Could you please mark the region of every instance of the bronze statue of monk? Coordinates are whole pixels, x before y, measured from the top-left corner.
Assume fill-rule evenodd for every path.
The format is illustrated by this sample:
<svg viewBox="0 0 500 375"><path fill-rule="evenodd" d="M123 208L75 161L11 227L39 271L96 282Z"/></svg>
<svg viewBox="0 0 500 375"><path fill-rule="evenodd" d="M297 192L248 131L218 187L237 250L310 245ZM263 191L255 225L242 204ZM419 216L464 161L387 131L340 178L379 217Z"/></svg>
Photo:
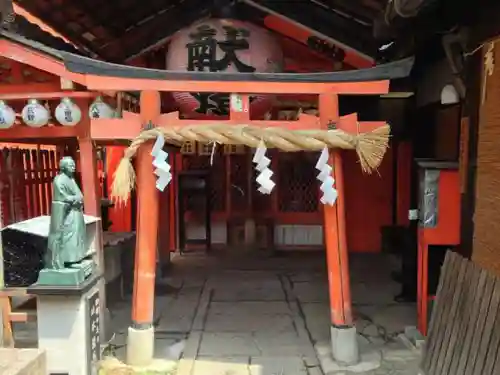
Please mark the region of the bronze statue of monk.
<svg viewBox="0 0 500 375"><path fill-rule="evenodd" d="M48 247L45 259L44 265L46 269L58 270L63 269L72 263L80 262L86 255L86 230L83 213L83 195L74 178L75 168L75 161L70 157L63 157L60 162L59 173L53 180L53 193L51 211L50 226L48 240Z"/></svg>

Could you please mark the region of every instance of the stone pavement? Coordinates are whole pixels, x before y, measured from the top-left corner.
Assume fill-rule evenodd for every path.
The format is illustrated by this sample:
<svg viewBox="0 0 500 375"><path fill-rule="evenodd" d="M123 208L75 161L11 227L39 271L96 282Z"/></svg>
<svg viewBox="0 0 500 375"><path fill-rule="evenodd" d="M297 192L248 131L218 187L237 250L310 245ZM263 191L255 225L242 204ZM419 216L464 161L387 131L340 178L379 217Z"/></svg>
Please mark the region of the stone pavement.
<svg viewBox="0 0 500 375"><path fill-rule="evenodd" d="M393 304L393 297L398 291L398 286L390 280L391 265L386 256L352 254L350 261L353 305L363 362L360 366L347 369L337 366L330 357L330 343L328 291L324 254L290 255L278 257L240 255L236 256L178 256L173 259L169 277L161 281L168 287L158 289L155 306L155 320L156 330L155 357L177 361L177 375L319 375L323 374L402 375L418 375L419 354L407 348L397 336L405 327L416 323L415 305ZM112 330L116 333L107 351L124 360L127 328L130 324L131 302L127 300L110 306Z"/></svg>
<svg viewBox="0 0 500 375"><path fill-rule="evenodd" d="M157 296L155 309L156 321L156 357L178 360L177 375L319 375L323 374L414 375L418 373L419 355L405 346L396 336L407 326L416 324L415 305L393 304L393 297L398 291L398 286L390 280L390 263L386 257L379 255L353 255L351 259L352 295L363 361L362 365L352 368L341 368L331 360L330 351L328 289L323 254L304 256L262 257L255 256L223 257L187 256L174 258L169 277L162 281L170 286L164 295ZM117 333L114 342L116 356L124 357L125 332L130 320L130 301L112 308L114 329Z"/></svg>

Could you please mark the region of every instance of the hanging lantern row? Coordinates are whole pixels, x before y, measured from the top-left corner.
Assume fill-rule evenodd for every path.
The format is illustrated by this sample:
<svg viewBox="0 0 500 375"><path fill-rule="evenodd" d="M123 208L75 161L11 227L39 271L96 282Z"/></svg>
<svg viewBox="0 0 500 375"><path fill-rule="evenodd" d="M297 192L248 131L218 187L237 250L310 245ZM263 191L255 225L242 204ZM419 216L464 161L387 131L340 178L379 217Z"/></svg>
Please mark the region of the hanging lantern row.
<svg viewBox="0 0 500 375"><path fill-rule="evenodd" d="M37 128L47 125L51 117L49 107L41 104L35 99L29 99L28 102L21 112L21 117L26 125ZM75 126L81 119L82 113L79 107L69 98L63 98L56 108L54 114L57 121L64 126ZM114 109L103 101L101 97L97 97L93 103L89 106L89 117L93 119L106 118L115 118L115 113ZM0 129L7 129L14 125L16 118L16 112L4 101L0 99Z"/></svg>

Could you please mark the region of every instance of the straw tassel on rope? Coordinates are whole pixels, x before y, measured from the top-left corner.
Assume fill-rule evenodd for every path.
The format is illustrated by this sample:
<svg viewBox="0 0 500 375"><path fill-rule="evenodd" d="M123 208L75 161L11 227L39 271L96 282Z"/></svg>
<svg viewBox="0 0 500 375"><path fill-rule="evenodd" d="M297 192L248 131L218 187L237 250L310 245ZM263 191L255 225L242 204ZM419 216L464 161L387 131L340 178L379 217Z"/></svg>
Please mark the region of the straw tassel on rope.
<svg viewBox="0 0 500 375"><path fill-rule="evenodd" d="M143 131L128 147L114 174L111 197L118 202L126 201L135 185L136 176L131 161L140 146L147 141L154 140L161 134L165 140L173 145L180 146L187 141L194 141L206 144L215 142L221 144L245 145L256 149L262 140L268 148L275 148L286 152L309 151L321 151L324 147L331 148L352 149L356 150L362 169L365 173L370 173L378 167L382 160L388 146L390 131L389 125L382 126L371 132L354 135L337 129L333 130L289 130L276 127L266 128L244 125L227 125L216 124L212 125L196 125L179 128L156 128Z"/></svg>

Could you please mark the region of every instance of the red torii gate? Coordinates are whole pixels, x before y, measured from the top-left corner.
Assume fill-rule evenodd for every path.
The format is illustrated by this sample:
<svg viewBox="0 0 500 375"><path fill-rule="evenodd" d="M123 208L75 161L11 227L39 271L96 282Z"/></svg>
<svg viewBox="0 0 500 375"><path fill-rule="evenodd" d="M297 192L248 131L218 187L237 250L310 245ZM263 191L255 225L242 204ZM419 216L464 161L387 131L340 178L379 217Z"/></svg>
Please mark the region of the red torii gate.
<svg viewBox="0 0 500 375"><path fill-rule="evenodd" d="M329 125L335 124L336 128L350 133L367 132L386 124L381 122L358 123L356 114L339 118L338 96L342 94L375 95L386 94L389 90L389 81L370 78L360 82L337 82L332 76L345 78L354 72L330 74L330 83L322 73L290 76L266 74L192 73L160 71L119 66L72 57L65 62L68 68L85 76L86 86L92 90L126 91L141 90L140 114L125 114L123 119L101 120L91 121L90 134L92 139L106 140L119 138L128 140L136 138L145 124L153 124L158 127L177 128L187 126L213 124L215 121L191 120L180 120L177 113L161 113L160 91L182 91L242 93L244 111L238 112L231 110L229 120L217 123L234 125L243 124L265 128L278 127L289 129L328 129ZM137 180L137 232L133 311L134 327L128 332L132 335L138 334L142 337L145 330L150 330L150 346L138 341L129 340L129 360L135 363L146 363L152 355L152 330L155 265L156 259L159 205L152 165L151 144L140 148L136 158ZM329 158L334 167L334 176L339 197L334 207L324 206L324 212L331 313L333 355L336 360L346 363L355 363L358 359L356 335L352 317L345 221L344 188L342 171L341 152L335 151ZM249 95L254 93L283 94L319 94L319 117L303 115L296 121L251 121L249 110ZM364 73L385 69L386 76L399 75L385 66L364 70Z"/></svg>
<svg viewBox="0 0 500 375"><path fill-rule="evenodd" d="M298 121L250 121L249 111L235 112L231 109L230 120L217 122L232 125L243 124L265 128L278 127L289 129L328 129L331 124L348 133L368 132L386 124L379 122L358 122L356 114L339 117L338 95L380 95L389 92L389 79L408 76L413 63L412 58L364 70L329 73L299 74L276 74L260 73L238 74L228 73L176 72L130 67L106 63L66 53L59 52L58 59L51 58L23 46L0 39L0 53L10 58L59 75L64 78L86 86L88 90L112 92L129 91L140 91L140 114L125 112L120 119L88 119L74 128L58 128L22 129L22 133L2 130L0 136L10 139L56 137L74 137L79 139L81 163L91 169L82 170L82 181L85 194L85 208L93 206L89 213L97 215L97 207L96 177L94 141L113 143L117 140L132 140L139 135L145 124L151 123L158 127L182 127L195 124L204 125L215 121L189 120L180 120L177 113L161 114L160 92L184 91L237 93L242 94L244 108L249 108L248 94L314 94L319 96L319 118L302 114ZM158 239L159 203L152 163L151 143L140 147L136 158L137 180L137 231L132 321L134 325L129 329L128 360L133 365L145 365L152 359L154 338L153 319L155 272ZM324 225L328 270L332 333L332 347L334 359L346 363L355 363L358 359L356 334L352 315L346 238L344 192L341 152L337 150L330 154L330 163L335 166L333 172L339 196L335 206L324 206Z"/></svg>

